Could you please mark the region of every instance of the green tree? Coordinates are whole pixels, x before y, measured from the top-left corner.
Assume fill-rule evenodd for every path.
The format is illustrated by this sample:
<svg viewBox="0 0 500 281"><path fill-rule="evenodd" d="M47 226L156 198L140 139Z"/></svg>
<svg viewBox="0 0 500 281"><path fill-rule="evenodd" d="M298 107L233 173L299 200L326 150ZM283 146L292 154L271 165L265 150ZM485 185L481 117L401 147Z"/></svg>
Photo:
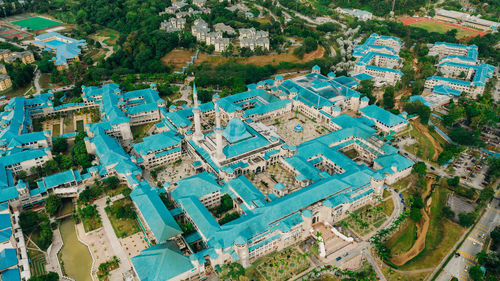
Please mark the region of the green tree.
<svg viewBox="0 0 500 281"><path fill-rule="evenodd" d="M455 216L455 214L453 210L448 206L443 206L442 211L442 213L443 217L444 217L448 219L453 219Z"/></svg>
<svg viewBox="0 0 500 281"><path fill-rule="evenodd" d="M57 281L59 280L59 276L57 273L53 272L48 272L47 274L35 276L29 277L31 278L27 280L29 281Z"/></svg>
<svg viewBox="0 0 500 281"><path fill-rule="evenodd" d="M45 201L45 208L47 212L51 215L53 215L57 212L59 208L62 204L62 200L61 199L58 195L52 194L50 195L49 195Z"/></svg>
<svg viewBox="0 0 500 281"><path fill-rule="evenodd" d="M426 166L425 162L419 162L415 164L414 164L412 172L421 175L426 175L427 166Z"/></svg>
<svg viewBox="0 0 500 281"><path fill-rule="evenodd" d="M410 215L409 215L411 219L412 219L416 222L419 222L422 218L423 215L422 214L420 209L416 208L412 208L410 211Z"/></svg>
<svg viewBox="0 0 500 281"><path fill-rule="evenodd" d="M473 265L469 270L469 277L474 281L482 281L483 279L484 273L482 270L480 265Z"/></svg>
<svg viewBox="0 0 500 281"><path fill-rule="evenodd" d="M394 108L395 102L394 97L394 93L395 91L393 86L389 86L384 90L383 99L383 104L385 109L390 109Z"/></svg>
<svg viewBox="0 0 500 281"><path fill-rule="evenodd" d="M473 225L476 217L474 213L461 213L458 215L459 219L459 224L465 227L468 227Z"/></svg>
<svg viewBox="0 0 500 281"><path fill-rule="evenodd" d="M68 147L68 143L66 139L64 138L58 137L53 143L52 149L54 153L65 153Z"/></svg>
<svg viewBox="0 0 500 281"><path fill-rule="evenodd" d="M105 181L104 179L104 184L105 184L107 188L111 189L115 189L120 184L120 180L115 176L110 176L112 177L108 177Z"/></svg>
<svg viewBox="0 0 500 281"><path fill-rule="evenodd" d="M306 37L304 40L304 44L305 52L308 53L309 53L317 49L318 47L318 42L312 37Z"/></svg>
<svg viewBox="0 0 500 281"><path fill-rule="evenodd" d="M39 214L35 212L30 210L21 213L19 218L20 220L20 226L22 230L25 234L27 233L31 233L38 226L39 222Z"/></svg>
<svg viewBox="0 0 500 281"><path fill-rule="evenodd" d="M448 178L447 181L448 185L451 186L455 187L459 185L460 181L460 177L458 176L456 176L452 178Z"/></svg>

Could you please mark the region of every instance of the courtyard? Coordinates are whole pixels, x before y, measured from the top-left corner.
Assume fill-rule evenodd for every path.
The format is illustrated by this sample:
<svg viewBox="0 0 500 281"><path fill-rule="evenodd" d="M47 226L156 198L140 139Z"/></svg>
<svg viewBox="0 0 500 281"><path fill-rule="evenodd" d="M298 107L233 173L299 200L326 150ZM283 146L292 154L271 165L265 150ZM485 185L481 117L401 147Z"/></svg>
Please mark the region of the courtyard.
<svg viewBox="0 0 500 281"><path fill-rule="evenodd" d="M189 177L196 174L195 170L191 164L196 161L191 158L185 157L181 161L177 161L173 163L165 165L158 170L157 175L157 180L163 183L167 182L172 183L177 181L183 178Z"/></svg>
<svg viewBox="0 0 500 281"><path fill-rule="evenodd" d="M320 124L316 121L309 118L298 112L288 112L282 115L278 118L264 122L268 125L274 125L277 129L278 134L287 144L296 146L304 142L328 133L331 131ZM302 131L296 131L295 128L299 123L302 128Z"/></svg>
<svg viewBox="0 0 500 281"><path fill-rule="evenodd" d="M354 232L360 237L362 237L377 229L385 222L392 211L394 207L393 201L389 199L380 204L379 204L374 207L371 205L367 205L353 212L349 213L347 218L343 220L341 224L347 227ZM390 209L386 211L385 209ZM391 211L390 213L387 211Z"/></svg>
<svg viewBox="0 0 500 281"><path fill-rule="evenodd" d="M252 280L284 281L289 279L295 275L300 273L306 270L310 267L311 263L309 258L306 254L302 254L297 248L288 248L283 251L272 253L255 261L251 267L247 270L245 275Z"/></svg>
<svg viewBox="0 0 500 281"><path fill-rule="evenodd" d="M285 189L291 192L301 187L295 184L295 175L285 169L279 163L275 163L277 164L272 165L266 170L258 174L247 174L246 177L264 194L268 194L273 193L275 183L281 183L285 185Z"/></svg>

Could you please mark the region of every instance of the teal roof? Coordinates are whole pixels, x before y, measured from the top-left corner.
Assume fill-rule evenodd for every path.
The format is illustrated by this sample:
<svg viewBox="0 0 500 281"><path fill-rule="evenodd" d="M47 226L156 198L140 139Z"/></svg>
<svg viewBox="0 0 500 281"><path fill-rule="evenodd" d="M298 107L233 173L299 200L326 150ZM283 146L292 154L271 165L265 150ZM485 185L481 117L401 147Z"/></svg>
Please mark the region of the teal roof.
<svg viewBox="0 0 500 281"><path fill-rule="evenodd" d="M39 189L44 184L44 188L48 189L56 187L63 184L69 183L74 181L78 182L81 181L81 177L79 171L68 170L66 171L49 176L43 178L42 180L38 181L38 183Z"/></svg>
<svg viewBox="0 0 500 281"><path fill-rule="evenodd" d="M169 280L181 274L192 270L194 267L188 256L184 256L180 251L175 243L176 242L169 241L162 244L156 245L144 250L138 255L130 259L141 281L146 281Z"/></svg>
<svg viewBox="0 0 500 281"><path fill-rule="evenodd" d="M18 268L13 268L15 269L9 269L2 273L1 272L0 279L3 281L21 281L19 270Z"/></svg>
<svg viewBox="0 0 500 281"><path fill-rule="evenodd" d="M7 248L0 251L0 271L2 271L10 267L14 266L18 264L17 253L16 249Z"/></svg>
<svg viewBox="0 0 500 281"><path fill-rule="evenodd" d="M167 240L182 233L180 228L177 224L170 212L166 208L159 196L147 183L134 189L130 195L134 203L135 203L152 232L159 243L165 242Z"/></svg>
<svg viewBox="0 0 500 281"><path fill-rule="evenodd" d="M391 168L391 166L395 165L397 169L397 171L401 171L410 167L413 166L414 162L407 158L399 154L395 153L396 154L391 154L378 157L374 161L378 164L385 168Z"/></svg>
<svg viewBox="0 0 500 281"><path fill-rule="evenodd" d="M190 196L195 196L199 198L204 196L221 190L221 186L216 182L216 176L212 174L205 171L201 173L178 181L177 183L177 187L171 192L174 199L177 200L183 197Z"/></svg>
<svg viewBox="0 0 500 281"><path fill-rule="evenodd" d="M189 196L187 197L182 197L177 200L186 213L191 219L197 227L200 233L206 238L212 236L220 227L218 223L215 219L201 202L199 199L194 196Z"/></svg>
<svg viewBox="0 0 500 281"><path fill-rule="evenodd" d="M171 131L168 131L150 136L143 138L143 142L139 143L133 145L134 149L141 155L144 155L172 147L180 144L181 139L175 132Z"/></svg>
<svg viewBox="0 0 500 281"><path fill-rule="evenodd" d="M252 135L247 131L246 126L241 119L236 118L232 118L228 123L226 127L223 132L223 136L231 143L235 143L242 140L252 137Z"/></svg>
<svg viewBox="0 0 500 281"><path fill-rule="evenodd" d="M258 207L262 206L265 201L265 195L260 192L245 176L241 176L231 180L229 180L227 184L239 195L244 202L251 206Z"/></svg>
<svg viewBox="0 0 500 281"><path fill-rule="evenodd" d="M375 105L369 105L359 110L363 113L363 114L370 118L372 118L384 124L389 127L390 127L403 123L408 123L408 121L401 117L381 108Z"/></svg>

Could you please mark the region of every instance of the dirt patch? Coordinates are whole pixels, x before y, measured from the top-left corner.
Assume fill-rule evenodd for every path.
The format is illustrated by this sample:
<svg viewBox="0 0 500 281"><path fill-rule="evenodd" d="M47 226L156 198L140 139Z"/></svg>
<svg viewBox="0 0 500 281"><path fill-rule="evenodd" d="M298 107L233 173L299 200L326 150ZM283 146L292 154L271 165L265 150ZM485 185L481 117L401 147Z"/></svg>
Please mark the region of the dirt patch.
<svg viewBox="0 0 500 281"><path fill-rule="evenodd" d="M282 62L301 63L308 62L324 56L325 50L322 46L319 46L315 51L305 54L303 58L301 59L292 54L294 49L292 47L288 53L264 55L262 56L253 56L246 58L228 58L218 55L210 55L200 52L197 59L193 62L196 65L206 62L212 65L217 65L233 61L243 64L252 64L258 66L262 66L270 64L273 65L277 65ZM174 49L162 58L161 62L166 65L174 65L175 69L179 69L186 65L186 62L190 61L193 55L194 57L195 51L180 49Z"/></svg>
<svg viewBox="0 0 500 281"><path fill-rule="evenodd" d="M419 122L412 122L414 126L416 126L418 130L422 132L431 142L434 148L433 160L436 161L439 155L443 150L443 149L439 143L431 136L427 128L424 126Z"/></svg>
<svg viewBox="0 0 500 281"><path fill-rule="evenodd" d="M430 212L430 202L432 198L429 198L424 209L421 211L423 216L419 223L417 223L417 238L414 243L411 249L407 252L397 256L390 259L395 265L400 266L406 263L418 255L425 247L425 242L430 223L430 218L428 213ZM431 190L431 186L434 182L434 180L430 179L427 182L426 191L422 195L423 200L430 194Z"/></svg>

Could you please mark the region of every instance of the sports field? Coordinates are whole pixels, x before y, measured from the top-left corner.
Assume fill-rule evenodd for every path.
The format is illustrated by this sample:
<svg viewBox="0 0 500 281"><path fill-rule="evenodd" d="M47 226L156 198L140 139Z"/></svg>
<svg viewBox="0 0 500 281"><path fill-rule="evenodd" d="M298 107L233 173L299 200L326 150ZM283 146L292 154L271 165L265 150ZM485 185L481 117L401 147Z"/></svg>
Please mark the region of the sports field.
<svg viewBox="0 0 500 281"><path fill-rule="evenodd" d="M40 17L31 17L33 18L29 18L12 22L11 23L31 30L36 31L52 27L61 25L63 23Z"/></svg>
<svg viewBox="0 0 500 281"><path fill-rule="evenodd" d="M457 38L459 39L469 37L482 36L486 34L486 32L481 31L451 23L438 21L432 19L420 18L407 18L401 20L404 25L410 25L416 27L422 28L430 32L446 33L448 31L453 29L457 29Z"/></svg>

